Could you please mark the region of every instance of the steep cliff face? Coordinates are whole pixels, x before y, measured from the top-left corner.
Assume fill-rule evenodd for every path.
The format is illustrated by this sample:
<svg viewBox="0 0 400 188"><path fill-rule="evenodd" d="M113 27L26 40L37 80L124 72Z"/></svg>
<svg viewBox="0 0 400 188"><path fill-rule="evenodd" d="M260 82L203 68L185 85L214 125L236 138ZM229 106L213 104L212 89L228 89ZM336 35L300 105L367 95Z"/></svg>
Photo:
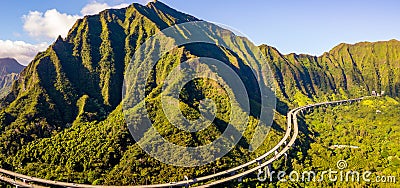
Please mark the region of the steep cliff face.
<svg viewBox="0 0 400 188"><path fill-rule="evenodd" d="M354 91L358 89L371 92L372 91L378 91L376 92L384 91L388 94L394 96L399 96L400 92L399 81L400 83L400 41L395 40L384 42L378 42L372 43L368 42L364 42L353 45L345 44L341 44L331 50L327 55L320 58L322 63L332 62L334 66L343 71L341 78L345 90Z"/></svg>

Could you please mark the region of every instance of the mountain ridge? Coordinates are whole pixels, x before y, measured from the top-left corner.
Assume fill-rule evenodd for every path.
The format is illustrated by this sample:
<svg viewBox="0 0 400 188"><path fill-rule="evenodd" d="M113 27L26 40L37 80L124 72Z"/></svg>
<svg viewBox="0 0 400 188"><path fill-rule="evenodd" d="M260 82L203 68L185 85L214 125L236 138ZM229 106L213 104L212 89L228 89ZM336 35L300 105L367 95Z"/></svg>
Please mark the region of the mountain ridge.
<svg viewBox="0 0 400 188"><path fill-rule="evenodd" d="M13 58L0 58L0 70L2 74L19 73L26 67L17 62L18 61Z"/></svg>
<svg viewBox="0 0 400 188"><path fill-rule="evenodd" d="M0 151L1 166L11 167L22 163L25 167L22 171L29 175L40 169L49 169L41 175L53 179L64 179L64 175L53 175L57 170L66 173L70 171L77 173L76 182L126 184L141 182L143 185L147 179L127 180L121 175L120 170L129 177L139 173L154 173L156 177L168 177L174 180L172 176L183 172L206 174L210 172L211 166L199 167L201 172L190 169L181 169L162 164L148 157L133 141L126 127L121 105L124 72L133 54L142 43L159 31L175 24L200 20L192 16L175 10L156 0L145 6L134 4L122 9L111 9L77 20L66 38L60 37L43 52L39 53L35 58L22 72L19 79L12 87L11 93L1 101L0 124ZM268 148L268 144L278 137L280 128L285 124L284 116L289 107L299 106L316 101L330 100L368 95L374 90L378 91L382 90L395 97L399 97L400 81L399 56L400 42L396 40L378 43L347 45L341 44L320 56L289 54L283 55L276 48L265 45L259 47L266 58L271 68L275 76L279 103L277 107L278 113L274 123L272 137L261 150ZM153 81L149 86L152 95L148 101L149 108L157 109L150 114L157 125L169 139L183 145L195 146L206 143L218 136L226 123L228 110L221 112L216 126L206 130L206 134L186 134L165 123L157 104L160 85L172 67L202 52L207 52L216 58L228 63L244 77L249 79L247 72L239 66L246 67L238 56L230 55L225 48L208 46L201 51L192 46L175 48L171 53L164 56L152 74ZM182 94L184 101L180 105L189 116L196 117L196 101L208 94L215 98L217 89L213 90L208 87L218 85L195 81ZM220 161L235 163L230 157L236 156L239 161L251 156L245 148L249 132L235 149L226 157L216 162L219 169L230 167ZM252 126L258 121L256 117L251 117ZM162 180L155 178L156 182Z"/></svg>

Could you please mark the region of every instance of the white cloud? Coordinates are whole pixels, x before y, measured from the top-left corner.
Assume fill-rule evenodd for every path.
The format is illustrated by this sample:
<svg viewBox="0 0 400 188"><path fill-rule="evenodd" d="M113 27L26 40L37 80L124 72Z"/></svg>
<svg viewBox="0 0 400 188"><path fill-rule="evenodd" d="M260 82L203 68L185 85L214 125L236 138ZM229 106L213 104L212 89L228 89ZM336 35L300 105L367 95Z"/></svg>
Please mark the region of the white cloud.
<svg viewBox="0 0 400 188"><path fill-rule="evenodd" d="M156 0L139 0L139 2L145 5L151 2L154 2Z"/></svg>
<svg viewBox="0 0 400 188"><path fill-rule="evenodd" d="M24 65L26 65L31 61L32 61L35 56L39 51L43 51L48 47L48 43L31 44L20 41L0 40L0 57L9 57L17 59L18 62Z"/></svg>
<svg viewBox="0 0 400 188"><path fill-rule="evenodd" d="M63 13L58 12L55 8L50 10L48 10L44 13L36 11L31 11L28 15L24 15L23 18L24 23L23 27L25 31L27 31L30 36L39 38L40 39L56 39L60 35L64 37L67 35L69 30L80 16L76 15L70 15Z"/></svg>
<svg viewBox="0 0 400 188"><path fill-rule="evenodd" d="M81 14L84 15L90 15L97 14L102 11L106 9L118 9L123 8L129 6L129 4L127 4L123 3L118 5L112 6L111 6L106 3L100 3L95 1L93 2L88 4L81 10Z"/></svg>

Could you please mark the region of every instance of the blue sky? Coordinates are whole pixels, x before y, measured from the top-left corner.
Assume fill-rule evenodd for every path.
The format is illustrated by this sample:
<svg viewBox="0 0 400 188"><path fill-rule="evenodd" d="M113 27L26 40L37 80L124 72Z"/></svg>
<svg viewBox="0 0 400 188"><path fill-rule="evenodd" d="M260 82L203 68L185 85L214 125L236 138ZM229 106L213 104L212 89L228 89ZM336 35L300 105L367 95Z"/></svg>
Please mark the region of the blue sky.
<svg viewBox="0 0 400 188"><path fill-rule="evenodd" d="M310 0L306 1L296 0L255 0L251 1L203 0L161 0L165 3L178 10L195 16L201 19L228 25L246 35L256 44L267 44L275 47L285 54L293 52L319 55L342 42L353 43L364 41L374 41L396 39L400 39L400 10L400 1L392 0L373 1L369 0L330 0L324 1ZM68 0L6 0L0 2L0 57L9 56L15 57L24 64L27 64L37 51L42 50L53 41L58 33L64 35L75 20L85 14L92 14L104 7L120 7L136 2L144 4L147 0Z"/></svg>

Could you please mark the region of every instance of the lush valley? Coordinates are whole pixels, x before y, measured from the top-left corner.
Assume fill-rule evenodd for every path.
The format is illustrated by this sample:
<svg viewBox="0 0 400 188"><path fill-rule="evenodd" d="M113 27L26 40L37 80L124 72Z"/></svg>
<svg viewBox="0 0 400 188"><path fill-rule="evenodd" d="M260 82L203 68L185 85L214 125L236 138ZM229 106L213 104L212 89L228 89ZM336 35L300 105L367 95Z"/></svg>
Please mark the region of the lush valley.
<svg viewBox="0 0 400 188"><path fill-rule="evenodd" d="M11 90L12 85L14 81L18 79L19 75L19 74L24 68L24 66L18 63L15 59L7 58L0 58L0 98L2 98L9 94Z"/></svg>
<svg viewBox="0 0 400 188"><path fill-rule="evenodd" d="M159 31L172 25L192 21L199 21L195 17L176 11L157 1L144 6L137 4L118 10L106 10L97 15L87 16L77 21L65 39L60 37L44 52L39 53L35 58L22 72L19 79L11 88L11 93L1 100L0 125L0 167L32 176L61 181L93 184L126 185L161 183L183 180L184 175L194 178L239 165L256 157L273 147L277 143L284 133L286 122L285 116L289 108L319 101L334 100L369 95L373 91L382 92L394 98L400 96L400 42L395 40L373 43L341 44L319 57L292 54L283 55L273 47L263 45L259 47L262 53L266 56L268 63L259 67L270 67L275 77L276 93L278 100L273 125L264 144L253 153L248 150L248 144L252 131L258 122L257 112L252 112L249 123L250 131L246 132L236 147L224 157L210 164L198 167L178 167L164 164L148 156L134 141L127 128L121 106L124 74L134 52L140 44ZM362 126L366 148L364 153L355 153L351 150L338 151L338 156L363 155L368 156L378 152L388 155L368 158L368 162L381 159L382 165L376 171L382 172L387 168L396 167L399 155L397 150L391 149L373 150L371 142L386 132L385 136L395 139L392 143L398 144L398 134L395 123L400 121L393 118L391 122L382 122L391 114L398 115L399 104L390 99L386 100L388 110L378 116L370 110L377 108L374 104L383 101L378 100L354 106L329 108L323 114L321 110L305 117L308 127L302 127L303 136L300 140L297 153L292 153L286 169L310 168L314 166L326 167L327 161L323 163L320 154L333 155L334 151L327 149L330 144L350 144L358 139L343 135L361 134L361 129L345 129L344 127ZM219 136L226 126L231 108L226 104L227 96L223 88L209 80L196 80L187 85L182 92L179 105L185 115L194 119L199 116L198 108L200 100L206 97L218 101L217 121L205 130L194 134L181 131L167 122L159 103L160 97L160 86L172 68L189 59L200 56L204 53L225 63L235 69L250 90L254 85L253 78L249 76L248 66L236 55L231 54L229 50L218 46L203 45L199 48L195 46L184 46L176 48L160 60L152 74L153 79L148 87L147 108L151 111L150 116L156 126L169 141L186 146L195 146L207 144ZM373 133L366 130L373 126L364 122L373 121L375 125L381 123L383 127L375 127ZM350 121L352 109L360 113L358 119ZM254 106L258 105L256 96L250 96ZM243 185L255 185L249 178ZM284 161L275 162L274 167L282 166ZM348 140L334 140L336 136ZM386 159L391 155L393 164ZM326 131L332 128L339 131Z"/></svg>

